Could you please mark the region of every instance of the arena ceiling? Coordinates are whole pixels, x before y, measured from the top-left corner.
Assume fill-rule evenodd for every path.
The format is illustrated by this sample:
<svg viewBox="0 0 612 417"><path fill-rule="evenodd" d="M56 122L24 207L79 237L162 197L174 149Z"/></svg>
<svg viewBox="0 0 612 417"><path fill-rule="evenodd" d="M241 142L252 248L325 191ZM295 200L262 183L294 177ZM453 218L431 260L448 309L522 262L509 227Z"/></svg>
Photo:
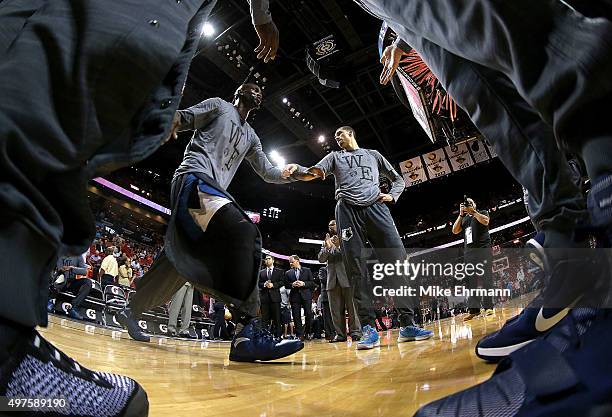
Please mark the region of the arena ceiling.
<svg viewBox="0 0 612 417"><path fill-rule="evenodd" d="M409 111L402 106L391 87L380 86L378 80L382 66L379 62L377 42L381 22L360 9L352 0L271 0L272 15L280 33L280 50L276 60L266 65L258 64L253 72L258 73L260 82L265 78L264 105L251 122L261 139L265 151L278 150L287 161L308 165L315 163L326 153L325 144L336 150L332 132L339 126L347 124L355 127L360 146L378 149L394 164L435 148ZM214 36L202 38L198 53L192 64L181 107L185 108L207 98L216 96L230 100L237 86L245 80L251 68L257 64L253 50L257 44L257 37L251 24L246 0L220 0L209 21L214 29ZM307 67L305 60L305 47L331 34L335 35L341 45L350 81L343 87L336 89L323 86ZM326 200L333 206L333 186L328 182L276 187L264 185L248 167L242 167L230 189L248 208L259 209L248 200L255 201L263 195L286 195L287 187L299 194ZM169 184L173 172L180 162L189 135L185 135L163 147L151 158L139 165L159 171ZM436 190L432 191L433 181L426 186L426 195L434 192L460 200L463 192L475 193L471 189L463 190L461 185L480 177L475 172L452 174L448 179L436 182ZM497 187L511 187L513 181L498 161L494 161L487 167L476 167L465 171L483 170L497 179ZM428 198L423 199L423 187L414 190L423 204L436 204ZM322 145L317 139L323 135L327 142Z"/></svg>

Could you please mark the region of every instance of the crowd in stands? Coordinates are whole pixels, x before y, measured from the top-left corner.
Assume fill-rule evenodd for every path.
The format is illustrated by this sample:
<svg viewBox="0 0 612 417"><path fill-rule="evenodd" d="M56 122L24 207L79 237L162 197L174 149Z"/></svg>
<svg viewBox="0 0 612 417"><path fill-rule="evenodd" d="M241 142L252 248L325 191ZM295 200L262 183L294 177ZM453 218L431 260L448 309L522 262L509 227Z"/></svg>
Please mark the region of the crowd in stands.
<svg viewBox="0 0 612 417"><path fill-rule="evenodd" d="M138 280L147 271L162 248L161 244L153 245L149 245L135 241L124 235L120 235L116 233L111 233L104 224L100 223L96 225L96 236L85 256L86 263L90 266L89 270L90 278L98 278L100 267L107 251L110 250L112 256L117 259L119 274L114 284L118 284L135 288Z"/></svg>

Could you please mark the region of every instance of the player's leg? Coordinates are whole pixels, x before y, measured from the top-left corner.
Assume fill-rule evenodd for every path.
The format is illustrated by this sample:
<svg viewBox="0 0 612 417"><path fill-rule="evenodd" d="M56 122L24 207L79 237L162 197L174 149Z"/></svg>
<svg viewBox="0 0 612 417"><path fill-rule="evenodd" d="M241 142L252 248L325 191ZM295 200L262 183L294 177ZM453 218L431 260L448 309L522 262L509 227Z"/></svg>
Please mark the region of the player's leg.
<svg viewBox="0 0 612 417"><path fill-rule="evenodd" d="M343 261L349 280L354 289L355 302L362 328L362 337L357 345L357 349L371 349L380 345L379 337L376 330L374 307L372 301L372 289L364 258L366 254L365 239L363 231L363 214L364 208L350 205L340 200L336 206L335 217L340 238Z"/></svg>
<svg viewBox="0 0 612 417"><path fill-rule="evenodd" d="M374 248L379 263L395 265L397 261L404 262L408 257L390 211L387 205L383 203L376 203L369 206L365 223L367 238ZM419 328L414 319L415 311L418 307L418 297L405 297L394 297L395 305L399 313L400 331L398 342L429 339L433 332ZM393 282L393 288L401 288L401 286L410 284L406 277L395 275L383 278L389 283Z"/></svg>

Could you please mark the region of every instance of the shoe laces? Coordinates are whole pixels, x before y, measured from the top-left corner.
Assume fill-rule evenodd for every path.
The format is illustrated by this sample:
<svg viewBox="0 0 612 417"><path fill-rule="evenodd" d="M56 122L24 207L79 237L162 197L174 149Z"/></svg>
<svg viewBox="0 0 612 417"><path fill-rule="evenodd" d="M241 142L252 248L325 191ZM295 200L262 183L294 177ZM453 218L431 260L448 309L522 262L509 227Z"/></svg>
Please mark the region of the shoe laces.
<svg viewBox="0 0 612 417"><path fill-rule="evenodd" d="M32 346L36 352L37 352L47 361L51 361L58 368L70 374L76 375L80 378L88 380L101 386L107 388L113 388L113 385L98 375L98 373L92 371L82 366L76 361L58 349L45 339L37 332L35 330L32 342Z"/></svg>
<svg viewBox="0 0 612 417"><path fill-rule="evenodd" d="M265 342L272 342L276 343L281 339L276 337L270 332L270 331L263 326L259 320L255 320L253 324L253 332L254 338L258 339Z"/></svg>

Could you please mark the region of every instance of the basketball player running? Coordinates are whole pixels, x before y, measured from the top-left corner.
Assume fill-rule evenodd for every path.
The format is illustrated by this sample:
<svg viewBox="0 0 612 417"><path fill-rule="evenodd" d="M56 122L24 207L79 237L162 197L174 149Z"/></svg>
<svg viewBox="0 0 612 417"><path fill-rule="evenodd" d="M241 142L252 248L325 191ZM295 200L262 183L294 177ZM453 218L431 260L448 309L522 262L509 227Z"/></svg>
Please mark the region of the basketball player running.
<svg viewBox="0 0 612 417"><path fill-rule="evenodd" d="M369 284L363 252L366 248L366 241L370 242L376 253L378 260L383 263L393 263L406 260L406 253L390 212L386 203L395 203L405 188L405 183L388 161L376 150L360 148L357 143L354 129L348 125L336 130L335 139L342 150L330 153L305 173L298 172L293 176L304 181L309 181L317 178L324 179L332 173L335 178L335 194L337 202L335 216L341 240L341 246L346 269L353 286L360 320L363 326L363 336L357 344L357 349L370 349L380 344L375 322L376 318L373 307L372 296L372 289ZM429 339L434 333L415 326L413 308L399 308L400 331L398 342ZM379 186L381 175L388 178L392 184L389 193L381 193ZM408 300L411 307L415 305L414 300Z"/></svg>
<svg viewBox="0 0 612 417"><path fill-rule="evenodd" d="M142 334L134 319L144 311L165 303L187 280L200 290L210 294L227 305L239 323L230 350L230 360L240 361L271 360L292 354L303 348L303 342L296 340L277 341L255 318L259 309L258 276L261 260L261 238L257 228L226 190L242 161L246 159L259 176L267 182L283 184L293 181L290 176L298 168L295 164L288 165L282 170L273 166L264 154L260 140L247 120L251 112L259 108L262 102L262 90L257 84L246 83L237 89L232 104L216 97L206 100L188 109L177 111L176 122L178 131L193 130L194 134L186 148L183 161L176 171L172 184L172 214L166 237L164 251L141 281L137 292L130 302L131 313L128 309L117 317L121 323L127 327L131 336L145 342L149 338Z"/></svg>
<svg viewBox="0 0 612 417"><path fill-rule="evenodd" d="M90 371L47 342L34 328L47 325L48 277L58 257L82 254L93 240L94 222L87 200L87 179L143 160L157 150L170 135L173 120L191 61L198 46L202 25L215 4L215 0L160 1L156 0L105 1L79 0L21 0L0 2L0 182L0 251L4 260L0 263L0 397L24 398L61 397L66 400L66 408L53 410L59 415L102 416L146 416L148 405L146 393L137 382L124 376ZM265 62L274 58L278 45L278 32L268 11L268 0L250 0L250 9L260 42L256 52Z"/></svg>

